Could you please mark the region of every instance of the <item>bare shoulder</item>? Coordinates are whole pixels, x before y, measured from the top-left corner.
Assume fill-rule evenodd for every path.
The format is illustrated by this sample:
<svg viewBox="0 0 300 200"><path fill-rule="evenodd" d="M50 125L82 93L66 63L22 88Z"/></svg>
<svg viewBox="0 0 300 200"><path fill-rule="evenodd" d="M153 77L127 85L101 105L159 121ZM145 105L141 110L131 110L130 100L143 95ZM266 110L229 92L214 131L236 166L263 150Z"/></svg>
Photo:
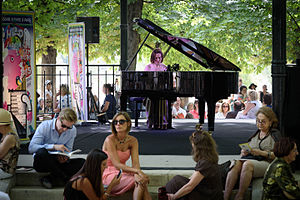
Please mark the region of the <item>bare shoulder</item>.
<svg viewBox="0 0 300 200"><path fill-rule="evenodd" d="M79 190L83 190L92 186L90 180L88 178L84 177L82 178L80 178L73 182L72 184L72 188L75 189Z"/></svg>
<svg viewBox="0 0 300 200"><path fill-rule="evenodd" d="M128 135L128 140L131 145L136 144L138 144L138 142L137 138L133 137L135 136Z"/></svg>
<svg viewBox="0 0 300 200"><path fill-rule="evenodd" d="M6 143L12 145L12 146L15 145L16 141L16 139L14 135L7 135L4 139L3 143Z"/></svg>
<svg viewBox="0 0 300 200"><path fill-rule="evenodd" d="M115 144L115 138L113 134L109 135L108 135L104 141L103 145L103 149L107 149L107 145L111 145Z"/></svg>

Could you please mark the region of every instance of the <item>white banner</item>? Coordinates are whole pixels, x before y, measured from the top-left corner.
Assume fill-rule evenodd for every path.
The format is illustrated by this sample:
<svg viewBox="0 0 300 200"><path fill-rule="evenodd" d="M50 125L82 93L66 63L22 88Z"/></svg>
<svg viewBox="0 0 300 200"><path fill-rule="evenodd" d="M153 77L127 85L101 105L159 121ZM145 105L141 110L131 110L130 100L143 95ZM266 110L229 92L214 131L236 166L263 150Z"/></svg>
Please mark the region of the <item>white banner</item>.
<svg viewBox="0 0 300 200"><path fill-rule="evenodd" d="M86 121L88 118L87 104L86 85L85 59L85 24L82 22L76 23L69 24L68 31L69 62L70 76L70 82L72 97L72 106L76 111L78 115L78 119L81 120Z"/></svg>

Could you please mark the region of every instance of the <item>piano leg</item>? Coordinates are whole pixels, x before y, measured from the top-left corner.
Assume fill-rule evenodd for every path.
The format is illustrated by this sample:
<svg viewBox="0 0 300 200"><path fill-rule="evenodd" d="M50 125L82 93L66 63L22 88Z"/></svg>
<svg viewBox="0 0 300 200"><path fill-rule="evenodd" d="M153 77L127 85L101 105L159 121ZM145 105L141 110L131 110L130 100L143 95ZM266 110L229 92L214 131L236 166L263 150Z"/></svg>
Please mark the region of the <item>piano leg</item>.
<svg viewBox="0 0 300 200"><path fill-rule="evenodd" d="M215 106L216 102L214 101L209 101L207 102L208 106L208 130L210 131L214 131L214 127L215 113Z"/></svg>
<svg viewBox="0 0 300 200"><path fill-rule="evenodd" d="M200 124L204 124L205 114L205 100L201 97L197 98L198 100L198 106L199 122Z"/></svg>
<svg viewBox="0 0 300 200"><path fill-rule="evenodd" d="M167 129L173 129L172 124L172 102L176 101L175 100L175 98L169 98L171 99L167 99L168 104L167 108L168 106L167 110L168 108L168 120L167 118L168 122Z"/></svg>
<svg viewBox="0 0 300 200"><path fill-rule="evenodd" d="M120 99L121 103L120 101L121 106L120 110L121 108L121 111L125 111L126 113L127 109L127 95L121 94Z"/></svg>

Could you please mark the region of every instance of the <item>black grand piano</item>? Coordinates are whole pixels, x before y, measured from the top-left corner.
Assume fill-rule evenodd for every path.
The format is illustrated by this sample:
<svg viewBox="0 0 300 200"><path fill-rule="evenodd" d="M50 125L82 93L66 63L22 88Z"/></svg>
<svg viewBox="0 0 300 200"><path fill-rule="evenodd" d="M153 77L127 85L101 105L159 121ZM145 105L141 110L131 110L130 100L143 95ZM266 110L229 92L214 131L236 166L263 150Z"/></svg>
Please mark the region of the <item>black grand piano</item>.
<svg viewBox="0 0 300 200"><path fill-rule="evenodd" d="M198 63L207 68L213 71L179 71L175 72L169 71L164 72L127 71L122 71L122 82L121 105L121 110L126 110L127 102L128 97L147 97L151 99L160 98L166 99L170 102L175 101L177 97L196 97L199 101L199 123L204 124L205 106L205 102L207 102L208 110L208 131L214 131L215 108L215 104L218 100L228 98L232 94L236 94L238 86L238 72L240 69L232 63L226 59L200 44L190 39L179 37L175 37L152 22L146 19L136 19L136 23L150 33L167 43L174 48ZM168 107L169 107L168 128L171 128L172 123L171 106L169 102Z"/></svg>

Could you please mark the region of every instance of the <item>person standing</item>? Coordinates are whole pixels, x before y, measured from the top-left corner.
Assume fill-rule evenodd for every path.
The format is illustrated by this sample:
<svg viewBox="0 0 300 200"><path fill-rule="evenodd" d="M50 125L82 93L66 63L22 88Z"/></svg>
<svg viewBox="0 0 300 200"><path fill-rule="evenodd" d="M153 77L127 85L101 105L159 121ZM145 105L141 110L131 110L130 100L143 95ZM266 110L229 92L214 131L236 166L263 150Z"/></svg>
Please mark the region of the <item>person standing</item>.
<svg viewBox="0 0 300 200"><path fill-rule="evenodd" d="M72 151L73 147L74 140L76 136L77 132L75 125L77 118L76 112L69 108L65 108L60 112L58 117L51 120L43 121L38 127L30 143L28 148L29 152L34 154L34 161L33 165L34 169L38 172L50 172L50 176L46 176L41 179L41 184L48 189L52 188L55 181L60 180L66 183L82 166L85 160L80 158L74 159L70 159L66 156L60 155L55 155L48 153L51 151L55 151L68 152Z"/></svg>
<svg viewBox="0 0 300 200"><path fill-rule="evenodd" d="M267 85L263 85L262 87L262 91L260 91L260 99L259 99L262 103L263 101L264 94L265 95L270 93L266 90L269 90L267 89Z"/></svg>
<svg viewBox="0 0 300 200"><path fill-rule="evenodd" d="M53 102L52 86L52 81L50 80L46 80L45 83L45 91L44 89L45 93L45 111L44 111L45 113L50 112L48 113L52 112Z"/></svg>
<svg viewBox="0 0 300 200"><path fill-rule="evenodd" d="M57 104L56 108L54 110L55 113L59 113L62 109L66 108L70 108L72 107L71 96L69 92L68 87L66 84L62 84L60 87L60 89L56 95L55 96L55 100L59 95L60 97Z"/></svg>
<svg viewBox="0 0 300 200"><path fill-rule="evenodd" d="M168 121L168 101L162 98L158 97L157 98L147 99L146 102L147 117L148 119L147 124L149 128L160 129L167 129ZM150 60L151 62L150 64L146 65L144 71L166 71L167 69L166 65L162 64L164 58L163 54L161 50L157 48L153 50Z"/></svg>

